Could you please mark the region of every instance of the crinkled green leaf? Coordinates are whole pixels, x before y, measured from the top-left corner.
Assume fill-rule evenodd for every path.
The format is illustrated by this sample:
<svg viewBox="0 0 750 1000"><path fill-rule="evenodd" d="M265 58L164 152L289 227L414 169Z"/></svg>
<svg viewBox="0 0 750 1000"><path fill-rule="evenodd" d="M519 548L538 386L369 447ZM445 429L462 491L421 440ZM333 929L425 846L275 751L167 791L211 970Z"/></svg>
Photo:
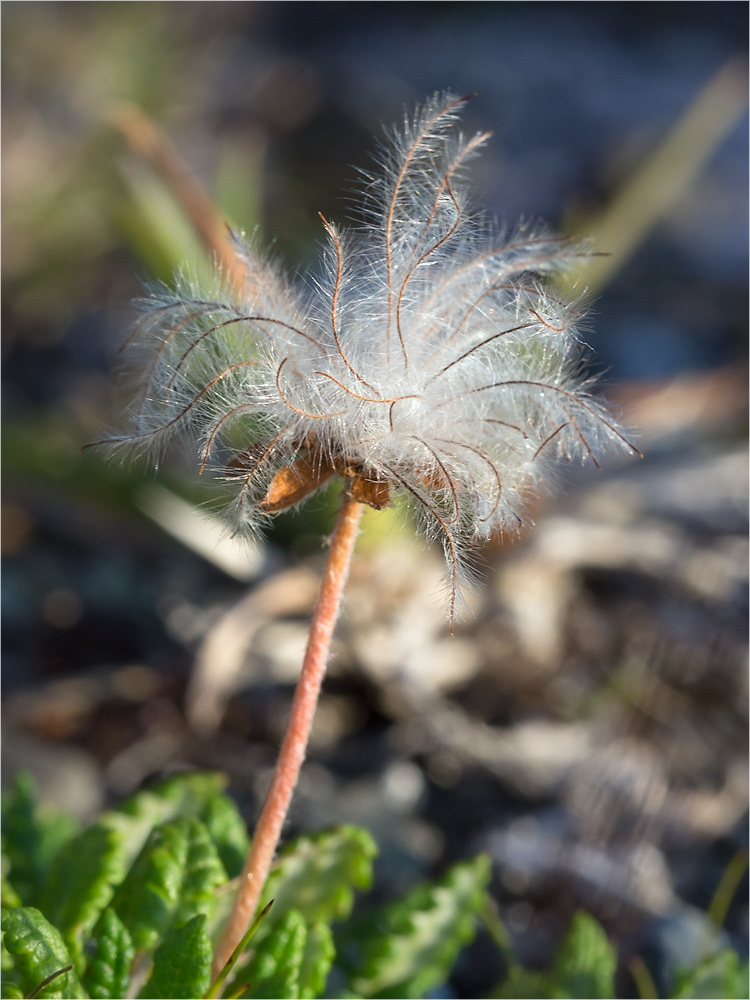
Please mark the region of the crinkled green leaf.
<svg viewBox="0 0 750 1000"><path fill-rule="evenodd" d="M61 850L52 865L50 873L41 895L41 909L61 931L80 974L83 970L83 942L93 929L100 915L112 898L115 886L120 883L126 873L126 852L122 835L103 824L97 823L69 841Z"/></svg>
<svg viewBox="0 0 750 1000"><path fill-rule="evenodd" d="M210 985L212 947L206 931L206 916L200 913L183 926L172 928L154 954L154 963L152 973L139 994L139 998L160 998L166 1000L174 998L200 998L206 993Z"/></svg>
<svg viewBox="0 0 750 1000"><path fill-rule="evenodd" d="M326 924L318 923L309 925L298 976L298 1000L311 1000L322 995L335 955L335 949L332 932Z"/></svg>
<svg viewBox="0 0 750 1000"><path fill-rule="evenodd" d="M231 879L240 875L249 847L249 840L246 825L233 801L227 797L218 795L209 802L201 817L216 848L227 875Z"/></svg>
<svg viewBox="0 0 750 1000"><path fill-rule="evenodd" d="M173 923L184 924L198 913L209 915L217 887L226 882L226 874L203 823L191 817L182 817L155 828L115 896L112 905L131 935L136 950L154 948Z"/></svg>
<svg viewBox="0 0 750 1000"><path fill-rule="evenodd" d="M599 923L589 914L578 912L574 916L570 926L555 956L553 963L546 976L548 995L556 1000L567 998L598 998L604 1000L614 997L614 980L617 964L617 954Z"/></svg>
<svg viewBox="0 0 750 1000"><path fill-rule="evenodd" d="M93 940L94 950L89 960L83 980L90 997L96 1000L115 1000L125 996L130 980L130 972L134 954L131 936L113 909L107 908L103 913L94 930Z"/></svg>
<svg viewBox="0 0 750 1000"><path fill-rule="evenodd" d="M299 995L299 975L304 955L307 937L307 927L304 919L298 911L292 909L287 912L266 937L256 948L253 958L239 974L238 980L248 983L248 989L241 995L261 1000L295 1000Z"/></svg>
<svg viewBox="0 0 750 1000"><path fill-rule="evenodd" d="M25 995L34 992L44 980L72 964L68 950L59 931L46 920L39 910L31 907L18 907L3 911L2 926L5 947L14 960L14 970L9 979L17 984ZM83 998L87 996L73 968L53 980L39 995L47 1000L58 998Z"/></svg>
<svg viewBox="0 0 750 1000"><path fill-rule="evenodd" d="M747 960L743 961L733 949L726 948L702 962L694 969L680 975L676 991L670 995L677 1000L694 1000L720 998L724 1000L742 1000L750 995L749 968Z"/></svg>
<svg viewBox="0 0 750 1000"><path fill-rule="evenodd" d="M23 905L38 905L40 891L45 883L52 861L65 842L73 836L77 828L75 820L63 814L55 814L38 806L33 779L24 771L16 775L13 789L2 796L2 851L10 866L9 877Z"/></svg>
<svg viewBox="0 0 750 1000"><path fill-rule="evenodd" d="M258 933L266 933L291 908L298 910L308 923L325 923L346 918L351 911L354 899L354 889L368 889L372 880L372 860L377 853L377 848L371 837L365 830L352 826L343 826L312 836L302 836L289 843L282 851L278 862L268 881L261 902L262 906L273 898L275 904Z"/></svg>
<svg viewBox="0 0 750 1000"><path fill-rule="evenodd" d="M439 881L418 887L401 900L383 907L360 930L355 939L347 943L344 966L349 968L349 986L364 997L387 997L414 998L423 996L427 991L447 978L461 948L474 938L477 914L486 906L486 888L490 875L490 859L484 855L471 860L454 866Z"/></svg>
<svg viewBox="0 0 750 1000"><path fill-rule="evenodd" d="M181 925L199 913L211 916L217 887L226 883L227 879L226 872L215 847L204 824L195 818L184 818L188 835L187 853L179 899L173 918L174 924Z"/></svg>
<svg viewBox="0 0 750 1000"><path fill-rule="evenodd" d="M146 790L140 791L116 808L105 813L100 819L100 823L111 826L122 834L128 860L130 864L141 851L153 828L161 824L186 816L201 817L212 801L221 795L226 784L226 779L222 774L198 772L177 775Z"/></svg>
<svg viewBox="0 0 750 1000"><path fill-rule="evenodd" d="M130 934L136 950L151 949L156 946L171 922L179 901L188 851L189 830L186 819L178 819L153 830L142 850L114 897L112 905Z"/></svg>

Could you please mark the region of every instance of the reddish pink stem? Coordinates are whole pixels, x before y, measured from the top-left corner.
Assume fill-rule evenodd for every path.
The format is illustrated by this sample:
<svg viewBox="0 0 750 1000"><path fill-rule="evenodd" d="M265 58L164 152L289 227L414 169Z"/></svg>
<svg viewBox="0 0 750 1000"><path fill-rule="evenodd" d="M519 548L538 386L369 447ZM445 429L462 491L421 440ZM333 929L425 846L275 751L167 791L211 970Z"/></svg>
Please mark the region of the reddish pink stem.
<svg viewBox="0 0 750 1000"><path fill-rule="evenodd" d="M243 870L238 894L214 958L214 977L219 973L244 935L255 916L263 889L269 873L303 762L319 694L325 673L333 630L340 610L343 591L348 575L363 506L343 494L313 618L306 652L293 701L288 725L271 785L254 833L251 848Z"/></svg>

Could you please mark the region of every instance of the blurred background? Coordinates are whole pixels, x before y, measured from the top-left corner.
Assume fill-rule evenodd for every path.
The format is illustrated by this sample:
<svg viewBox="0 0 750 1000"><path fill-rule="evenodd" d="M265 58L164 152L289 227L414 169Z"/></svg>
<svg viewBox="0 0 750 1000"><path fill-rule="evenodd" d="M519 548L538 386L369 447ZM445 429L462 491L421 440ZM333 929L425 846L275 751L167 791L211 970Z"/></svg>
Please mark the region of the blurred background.
<svg viewBox="0 0 750 1000"><path fill-rule="evenodd" d="M747 5L742 3L45 3L3 4L3 714L4 782L20 767L32 771L44 799L88 819L104 805L175 767L221 768L251 825L270 776L301 655L336 496L317 496L301 513L280 516L268 540L254 549L232 546L200 508L213 494L180 452L158 470L109 464L85 445L118 425L125 400L111 374L127 330L129 300L187 260L207 267L203 246L144 138L157 128L233 227L254 230L294 272L314 267L322 236L318 211L341 223L353 214L357 167L368 167L377 137L434 90L478 94L465 110L465 130L494 129L494 137L473 171L476 198L511 229L521 217L593 239L602 251L577 277L592 302L586 332L609 398L623 408L645 460L565 472L559 497L540 504L527 537L491 548L470 618L449 637L441 594L442 556L420 544L398 512L369 513L289 832L347 821L367 825L381 845L376 892L384 897L480 849L496 860L493 890L517 955L527 964L545 963L577 907L596 914L621 950L621 996L634 996L628 963L638 954L663 992L678 966L726 939L747 950L747 892L721 876L742 870L747 841ZM502 957L481 935L440 996L483 996L503 974Z"/></svg>

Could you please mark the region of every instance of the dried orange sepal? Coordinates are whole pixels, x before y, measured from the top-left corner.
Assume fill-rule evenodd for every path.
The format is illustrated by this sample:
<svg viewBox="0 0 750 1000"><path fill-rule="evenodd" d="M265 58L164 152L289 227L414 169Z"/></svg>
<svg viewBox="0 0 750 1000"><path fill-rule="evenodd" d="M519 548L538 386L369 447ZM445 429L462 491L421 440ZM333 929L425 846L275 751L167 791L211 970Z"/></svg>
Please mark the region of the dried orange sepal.
<svg viewBox="0 0 750 1000"><path fill-rule="evenodd" d="M283 510L299 502L326 482L336 471L331 464L318 457L312 463L309 457L300 456L294 462L281 468L275 475L264 498L258 505L259 509L265 513L271 513Z"/></svg>
<svg viewBox="0 0 750 1000"><path fill-rule="evenodd" d="M356 474L347 478L345 488L347 496L351 499L369 506L380 511L390 504L390 484L384 480L369 480L360 475Z"/></svg>

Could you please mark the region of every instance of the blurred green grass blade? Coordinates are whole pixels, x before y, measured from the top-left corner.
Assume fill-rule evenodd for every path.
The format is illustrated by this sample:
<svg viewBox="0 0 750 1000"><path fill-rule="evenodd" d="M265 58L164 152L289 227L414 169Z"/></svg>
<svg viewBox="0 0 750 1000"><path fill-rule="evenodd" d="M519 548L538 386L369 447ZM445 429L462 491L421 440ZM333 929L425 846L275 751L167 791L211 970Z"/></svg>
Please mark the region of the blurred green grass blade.
<svg viewBox="0 0 750 1000"><path fill-rule="evenodd" d="M240 958L243 954L272 907L274 901L272 900L260 911L253 921L225 964L222 968L206 994L206 998L215 998L223 993L224 983L235 968Z"/></svg>
<svg viewBox="0 0 750 1000"><path fill-rule="evenodd" d="M213 271L209 256L192 226L177 203L163 184L146 166L134 159L127 159L121 163L121 174L125 184L130 204L115 218L121 232L135 251L145 262L151 276L168 282L172 280L175 271L185 266L203 283L210 282Z"/></svg>
<svg viewBox="0 0 750 1000"><path fill-rule="evenodd" d="M625 264L652 229L687 192L714 151L747 108L747 67L742 61L732 60L723 66L707 84L664 138L615 195L610 205L596 218L587 220L576 227L577 231L592 241L597 251L604 251L607 255L588 258L573 273L557 282L564 292L570 293L576 288L584 288L588 297L594 297Z"/></svg>
<svg viewBox="0 0 750 1000"><path fill-rule="evenodd" d="M241 144L225 140L219 148L215 189L217 205L234 230L250 232L256 229L262 214L262 166L265 149L264 135L251 135Z"/></svg>
<svg viewBox="0 0 750 1000"><path fill-rule="evenodd" d="M748 850L744 848L735 853L723 873L707 911L709 917L717 927L721 927L725 920L729 908L740 883L748 868Z"/></svg>

